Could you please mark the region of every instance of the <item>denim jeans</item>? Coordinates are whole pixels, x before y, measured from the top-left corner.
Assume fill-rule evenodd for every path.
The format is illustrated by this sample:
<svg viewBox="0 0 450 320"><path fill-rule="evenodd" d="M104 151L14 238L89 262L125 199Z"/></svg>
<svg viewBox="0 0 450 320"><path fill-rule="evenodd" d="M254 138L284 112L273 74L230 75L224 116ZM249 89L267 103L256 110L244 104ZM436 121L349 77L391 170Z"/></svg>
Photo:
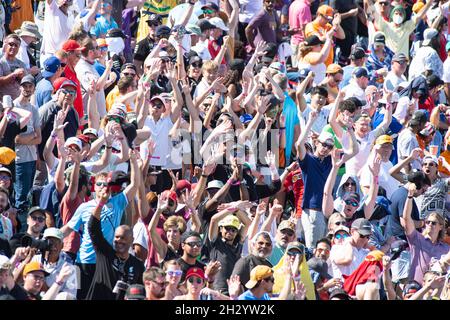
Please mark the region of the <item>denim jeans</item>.
<svg viewBox="0 0 450 320"><path fill-rule="evenodd" d="M16 180L14 185L15 193L15 206L18 210L18 218L22 225L22 229L26 231L26 224L27 212L30 206L28 199L28 196L33 184L34 177L36 169L36 161L29 161L31 162L16 163Z"/></svg>

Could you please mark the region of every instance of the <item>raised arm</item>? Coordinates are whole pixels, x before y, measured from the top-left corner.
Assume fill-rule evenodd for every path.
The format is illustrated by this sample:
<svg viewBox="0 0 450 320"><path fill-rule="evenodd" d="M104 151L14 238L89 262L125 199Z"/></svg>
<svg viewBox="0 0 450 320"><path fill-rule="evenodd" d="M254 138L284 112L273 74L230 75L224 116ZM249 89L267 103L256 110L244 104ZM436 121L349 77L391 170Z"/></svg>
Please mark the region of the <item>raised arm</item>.
<svg viewBox="0 0 450 320"><path fill-rule="evenodd" d="M304 96L305 91L308 85L313 81L315 74L311 71L310 71L305 79L299 84L295 93L297 107L301 114L302 113L303 113L306 108L307 105Z"/></svg>
<svg viewBox="0 0 450 320"><path fill-rule="evenodd" d="M339 123L337 121L337 117L339 105L342 101L345 95L344 91L339 91L335 101L328 118L329 123L338 140L342 142L343 134L343 129ZM352 125L350 122L347 127L351 127Z"/></svg>
<svg viewBox="0 0 450 320"><path fill-rule="evenodd" d="M262 202L257 206L255 215L248 229L247 234L247 238L248 238L250 242L259 231L259 223L261 219L261 215L262 216L265 214L267 205L266 202Z"/></svg>
<svg viewBox="0 0 450 320"><path fill-rule="evenodd" d="M269 206L269 216L265 220L262 225L260 231L265 231L270 233L273 222L274 220L278 225L278 220L280 220L283 213L283 208L278 202L278 200L274 200L273 206Z"/></svg>
<svg viewBox="0 0 450 320"><path fill-rule="evenodd" d="M134 199L140 180L138 177L139 171L139 167L137 161L136 151L130 149L129 153L131 172L130 179L131 183L125 188L124 193L127 198L128 202L130 202Z"/></svg>
<svg viewBox="0 0 450 320"><path fill-rule="evenodd" d="M413 20L416 26L420 20L424 18L428 10L430 9L434 2L434 1L429 0L431 1L427 1L427 2L423 8L416 14L415 19L415 21L413 18Z"/></svg>
<svg viewBox="0 0 450 320"><path fill-rule="evenodd" d="M372 176L372 183L371 183L369 191L368 196L365 201L364 214L366 219L370 219L373 213L378 192L379 187L378 184L378 179L380 168L381 162L381 158L378 154L377 156L373 157L373 161L371 166L370 164L368 167L371 172Z"/></svg>
<svg viewBox="0 0 450 320"><path fill-rule="evenodd" d="M230 36L224 36L223 41L223 45L222 45L218 54L215 58L214 61L216 64L220 66L222 62L226 52L228 50L230 43L231 39Z"/></svg>
<svg viewBox="0 0 450 320"><path fill-rule="evenodd" d="M327 32L325 42L321 50L318 55L316 55L309 60L310 64L314 65L322 63L324 63L328 57L328 56L333 44L333 37L335 30L334 28Z"/></svg>
<svg viewBox="0 0 450 320"><path fill-rule="evenodd" d="M389 92L386 97L387 103L386 108L386 112L383 119L382 124L381 122L380 126L384 132L387 132L392 121L392 116L393 108L391 102L393 100L391 100L393 92Z"/></svg>
<svg viewBox="0 0 450 320"><path fill-rule="evenodd" d="M308 122L307 122L305 130L301 133L297 142L296 143L297 152L299 160L303 160L306 154L306 151L305 144L311 130L312 126L317 118L318 114L316 110L314 110L310 112Z"/></svg>
<svg viewBox="0 0 450 320"><path fill-rule="evenodd" d="M400 218L401 223L403 227L405 230L405 234L408 236L412 234L415 230L415 225L413 220L411 216L413 205L414 194L416 190L416 185L413 183L408 183L406 186L408 190L408 194L404 208L403 213L403 217Z"/></svg>
<svg viewBox="0 0 450 320"><path fill-rule="evenodd" d="M237 210L237 208L236 203L235 205L227 207L226 209L219 212L212 216L209 227L208 234L208 238L210 242L214 242L217 238L218 234L218 223L227 216L231 214L234 214Z"/></svg>
<svg viewBox="0 0 450 320"><path fill-rule="evenodd" d="M402 183L406 182L405 181L404 176L401 172L402 169L408 167L410 163L417 159L418 159L422 152L423 151L419 148L415 148L408 157L402 160L389 170L389 174L398 181Z"/></svg>
<svg viewBox="0 0 450 320"><path fill-rule="evenodd" d="M156 211L153 216L148 226L148 230L151 242L152 242L153 246L156 250L158 257L158 259L160 262L164 260L165 254L166 256L168 246L166 242L162 239L156 229L161 215L165 210L168 210L168 199L164 200L158 195L158 203Z"/></svg>
<svg viewBox="0 0 450 320"><path fill-rule="evenodd" d="M334 210L334 206L333 189L336 179L337 175L339 169L342 164L341 155L341 150L335 149L332 154L332 168L330 173L327 178L324 189L323 193L322 206L323 213L326 218L330 217Z"/></svg>
<svg viewBox="0 0 450 320"><path fill-rule="evenodd" d="M57 191L60 196L64 193L65 185L64 170L65 172L66 161L68 154L65 147L60 143L58 143L58 152L60 156L57 168L55 174L54 178L56 190Z"/></svg>

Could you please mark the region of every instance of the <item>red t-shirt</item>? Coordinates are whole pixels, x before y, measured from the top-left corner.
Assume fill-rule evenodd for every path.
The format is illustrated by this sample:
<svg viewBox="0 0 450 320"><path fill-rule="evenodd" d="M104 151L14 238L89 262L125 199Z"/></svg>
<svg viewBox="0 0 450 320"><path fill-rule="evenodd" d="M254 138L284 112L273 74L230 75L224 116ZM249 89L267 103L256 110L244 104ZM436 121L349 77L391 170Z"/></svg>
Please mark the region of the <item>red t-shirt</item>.
<svg viewBox="0 0 450 320"><path fill-rule="evenodd" d="M73 216L77 208L83 203L83 199L77 195L74 200L70 200L69 192L66 192L61 202L60 206L60 210L63 226L67 224ZM78 252L80 245L80 235L77 231L72 231L68 236L64 238L64 242L63 251L70 252L75 254Z"/></svg>
<svg viewBox="0 0 450 320"><path fill-rule="evenodd" d="M429 112L429 116L430 115L435 106L435 104L432 97L428 96L425 102L422 104L419 103L419 109L423 110L427 110Z"/></svg>
<svg viewBox="0 0 450 320"><path fill-rule="evenodd" d="M77 78L75 71L70 68L67 64L64 70L64 76L68 79L76 83L77 85L77 90L76 88L77 95L74 101L74 107L77 112L79 116L80 122L84 116L83 103L81 89L81 85L78 79Z"/></svg>
<svg viewBox="0 0 450 320"><path fill-rule="evenodd" d="M286 178L284 184L284 188L288 191L293 191L296 211L296 217L300 219L302 212L302 204L304 189L304 184L303 182L301 169L298 169L294 171L289 173Z"/></svg>
<svg viewBox="0 0 450 320"><path fill-rule="evenodd" d="M211 56L211 59L214 60L219 53L221 48L221 46L219 46L215 40L208 40L208 50ZM225 58L223 58L221 64L225 64L226 63ZM216 45L216 49L214 48Z"/></svg>

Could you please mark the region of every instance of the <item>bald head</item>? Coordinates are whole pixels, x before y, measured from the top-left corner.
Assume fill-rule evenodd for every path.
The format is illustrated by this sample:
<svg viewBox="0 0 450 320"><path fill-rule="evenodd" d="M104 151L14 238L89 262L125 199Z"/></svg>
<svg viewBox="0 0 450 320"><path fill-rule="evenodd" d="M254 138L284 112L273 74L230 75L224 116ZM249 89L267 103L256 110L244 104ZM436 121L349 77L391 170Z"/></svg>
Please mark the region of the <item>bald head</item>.
<svg viewBox="0 0 450 320"><path fill-rule="evenodd" d="M124 254L128 251L131 246L133 242L133 234L132 230L129 226L125 225L120 225L115 231L114 241L114 245L115 249L118 254Z"/></svg>

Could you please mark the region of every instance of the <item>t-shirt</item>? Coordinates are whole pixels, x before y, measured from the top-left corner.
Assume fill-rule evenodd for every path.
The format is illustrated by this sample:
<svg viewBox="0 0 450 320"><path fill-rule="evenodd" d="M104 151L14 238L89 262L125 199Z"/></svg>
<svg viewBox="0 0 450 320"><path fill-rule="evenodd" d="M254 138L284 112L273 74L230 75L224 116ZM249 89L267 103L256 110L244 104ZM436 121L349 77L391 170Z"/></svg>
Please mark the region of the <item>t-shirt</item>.
<svg viewBox="0 0 450 320"><path fill-rule="evenodd" d="M154 40L148 37L146 37L137 43L135 47L134 55L134 59L140 61L145 61L146 57L148 56L155 45L155 44Z"/></svg>
<svg viewBox="0 0 450 320"><path fill-rule="evenodd" d="M391 203L390 207L391 215L387 216L388 217L386 226L385 231L385 235L387 239L392 236L399 237L406 240L404 229L400 222L400 218L403 217L403 212L405 204L407 200L408 190L403 186L396 190L390 199ZM411 216L413 220L420 221L419 211L414 198L413 198L413 204Z"/></svg>
<svg viewBox="0 0 450 320"><path fill-rule="evenodd" d="M352 74L356 66L350 65L343 67L343 79L341 83L339 84L339 88L342 89L349 84L349 83L352 78Z"/></svg>
<svg viewBox="0 0 450 320"><path fill-rule="evenodd" d="M272 268L273 266L267 259L258 257L250 253L248 256L240 258L236 263L233 270L232 275L239 275L241 284L244 286L250 279L250 273L253 268L259 265L264 265Z"/></svg>
<svg viewBox="0 0 450 320"><path fill-rule="evenodd" d="M148 116L144 124L144 128L150 129L151 135L151 139L156 142L157 142L151 159L149 164L156 166L165 166L167 162L167 157L169 154L169 139L168 134L174 124L169 116L163 117L156 121L150 116ZM147 147L147 142L144 142L141 146L141 152L145 152Z"/></svg>
<svg viewBox="0 0 450 320"><path fill-rule="evenodd" d="M310 7L306 0L297 0L293 1L289 7L289 25L291 29L296 28L303 30L306 24L310 23L312 19ZM291 42L293 45L297 45L303 41L304 41L304 37L303 32L299 32L291 35Z"/></svg>
<svg viewBox="0 0 450 320"><path fill-rule="evenodd" d="M255 45L261 40L267 43L271 42L276 44L277 42L276 31L280 23L276 14L274 10L270 13L263 9L257 13L252 19L249 23L248 26L256 29L256 36L254 40Z"/></svg>
<svg viewBox="0 0 450 320"><path fill-rule="evenodd" d="M384 162L382 160L381 164L378 179L379 186L385 189L386 191L387 198L390 198L395 191L397 190L400 185L400 183L389 174L389 170L393 167L392 163L390 161ZM363 167L360 172L360 185L369 188L372 182L372 175L369 169L369 163L372 163L372 157L375 155L372 153L366 164Z"/></svg>
<svg viewBox="0 0 450 320"><path fill-rule="evenodd" d="M180 280L180 283L184 281L186 276L187 271L191 268L194 267L201 268L199 269L205 270L206 265L200 261L196 260L194 264L191 265L186 262L180 257L177 261L180 265L181 269L183 272L182 276Z"/></svg>
<svg viewBox="0 0 450 320"><path fill-rule="evenodd" d="M16 114L12 112L11 114L6 116L10 118L9 119L2 139L0 139L0 146L7 147L13 150L15 150L15 137L19 134L25 132L27 127L20 128L20 119L18 119Z"/></svg>
<svg viewBox="0 0 450 320"><path fill-rule="evenodd" d="M399 77L392 71L390 71L387 75L384 80L384 89L388 90L389 91L394 91L400 84L401 83L406 81L406 77L403 75L400 77Z"/></svg>
<svg viewBox="0 0 450 320"><path fill-rule="evenodd" d="M109 241L105 238L102 229L102 222L92 216L91 212L88 222L89 235L96 253L97 259L94 276L85 300L116 300L116 294L111 292L119 279L129 284L143 284L143 280L142 276L145 270L144 263L131 254L125 261L116 256L116 253Z"/></svg>
<svg viewBox="0 0 450 320"><path fill-rule="evenodd" d="M250 290L247 290L238 297L238 300L271 300L270 296L266 293L265 292L261 298L258 298L255 296L253 294Z"/></svg>
<svg viewBox="0 0 450 320"><path fill-rule="evenodd" d="M364 165L366 164L370 154L371 149L376 138L383 133L383 129L381 126L371 131L362 138L356 135L356 139L358 143L359 147L359 152L355 156L348 160L345 166L347 173L351 175L357 175Z"/></svg>
<svg viewBox="0 0 450 320"><path fill-rule="evenodd" d="M74 19L70 19L68 15L64 14L58 6L57 1L52 0L50 4L45 0L45 13L44 22L45 20L43 35L42 39L41 54L44 53L48 55L53 54L58 50L62 48L63 43L67 40L69 35L72 31Z"/></svg>
<svg viewBox="0 0 450 320"><path fill-rule="evenodd" d="M97 205L97 201L94 199L80 205L72 218L68 223L68 227L75 231L78 231L83 228L81 239L80 251L78 251L77 262L85 264L92 264L96 263L96 258L89 232L85 229L94 209ZM103 207L101 213L101 222L102 232L106 240L112 245L115 230L120 224L123 213L128 203L126 195L122 192L110 198L107 203Z"/></svg>
<svg viewBox="0 0 450 320"><path fill-rule="evenodd" d="M62 220L63 225L65 225L70 221L78 207L83 203L83 199L77 195L73 200L70 199L70 195L67 190L60 204L60 213ZM80 245L80 235L77 231L72 231L69 235L64 238L63 243L64 241L63 251L72 253L76 254L79 249Z"/></svg>
<svg viewBox="0 0 450 320"><path fill-rule="evenodd" d="M101 16L96 19L96 21L95 25L91 28L90 33L95 35L98 38L104 38L109 30L115 28L119 28L117 23L116 22L113 17L110 17L110 20L108 20L103 16Z"/></svg>
<svg viewBox="0 0 450 320"><path fill-rule="evenodd" d="M16 58L12 60L7 60L4 54L0 59L0 77L6 76L12 73L16 70L21 68L26 70L25 64L20 60ZM20 94L20 79L17 79L12 82L0 86L0 101L3 101L3 95L10 95L14 101Z"/></svg>
<svg viewBox="0 0 450 320"><path fill-rule="evenodd" d="M332 167L331 156L327 156L321 161L317 156L306 153L303 160L299 160L299 164L302 171L304 184L304 193L302 207L304 209L320 209L321 212L322 204L323 192L326 181Z"/></svg>
<svg viewBox="0 0 450 320"><path fill-rule="evenodd" d="M333 278L342 278L342 274L347 276L354 272L358 267L364 260L367 255L370 251L364 248L359 249L353 246L352 246L353 256L352 262L348 265L338 265L334 262L337 256L344 250L344 246L351 245L349 242L351 238L348 238L344 241L348 241L343 244L336 244L332 246L330 253L330 258L332 269L332 274Z"/></svg>
<svg viewBox="0 0 450 320"><path fill-rule="evenodd" d="M419 144L415 134L408 128L404 128L401 132L398 137L397 148L398 157L399 161L408 157L415 148L419 148ZM411 168L421 170L421 161L418 159L411 162Z"/></svg>
<svg viewBox="0 0 450 320"><path fill-rule="evenodd" d="M419 49L414 57L411 62L411 64L415 68L410 68L409 73L409 80L410 82L415 78L422 75L426 70L432 70L434 74L441 78L442 78L443 74L443 63L438 54L434 49L429 46L424 46Z"/></svg>
<svg viewBox="0 0 450 320"><path fill-rule="evenodd" d="M16 151L16 157L15 159L16 163L23 163L37 160L37 145L26 145L16 144L15 153ZM32 115L30 120L25 128L27 130L22 134L27 134L35 132L38 129L40 129L40 122L38 109L34 106L29 103L21 105L16 100L14 102L15 107L29 111Z"/></svg>
<svg viewBox="0 0 450 320"><path fill-rule="evenodd" d="M399 120L399 121L404 122L405 118L406 118L408 113L408 109L412 109L411 112L418 110L419 104L418 106L418 101L414 99L410 99L408 96L404 96L399 98L399 100L396 108L393 114L393 116ZM411 103L415 104L410 108L409 106L410 102Z"/></svg>
<svg viewBox="0 0 450 320"><path fill-rule="evenodd" d="M35 91L36 105L39 108L46 103L52 99L52 96L53 88L52 84L48 79L44 78L37 83Z"/></svg>
<svg viewBox="0 0 450 320"><path fill-rule="evenodd" d="M136 41L138 42L147 36L149 32L149 27L146 21L149 15L153 14L160 14L163 18L163 24L166 24L167 18L172 8L177 7L177 0L163 0L165 1L157 0L148 0L144 2L144 3L140 12L140 16L141 18L138 27L137 36Z"/></svg>
<svg viewBox="0 0 450 320"><path fill-rule="evenodd" d="M417 17L412 17L411 20L407 20L399 26L395 26L393 22L386 22L380 14L380 16L377 22L380 29L385 35L386 42L386 46L392 50L393 52L398 54L403 53L407 57L409 57L409 41L405 41L405 39L409 39L409 37L414 31L416 24Z"/></svg>
<svg viewBox="0 0 450 320"><path fill-rule="evenodd" d="M307 24L304 31L305 35L305 37L308 37L314 35L321 37L325 37L327 32L331 30L332 26L329 22L323 27L317 22L313 20L313 21ZM325 62L326 67L327 66L333 63L334 54L334 50L332 46Z"/></svg>

